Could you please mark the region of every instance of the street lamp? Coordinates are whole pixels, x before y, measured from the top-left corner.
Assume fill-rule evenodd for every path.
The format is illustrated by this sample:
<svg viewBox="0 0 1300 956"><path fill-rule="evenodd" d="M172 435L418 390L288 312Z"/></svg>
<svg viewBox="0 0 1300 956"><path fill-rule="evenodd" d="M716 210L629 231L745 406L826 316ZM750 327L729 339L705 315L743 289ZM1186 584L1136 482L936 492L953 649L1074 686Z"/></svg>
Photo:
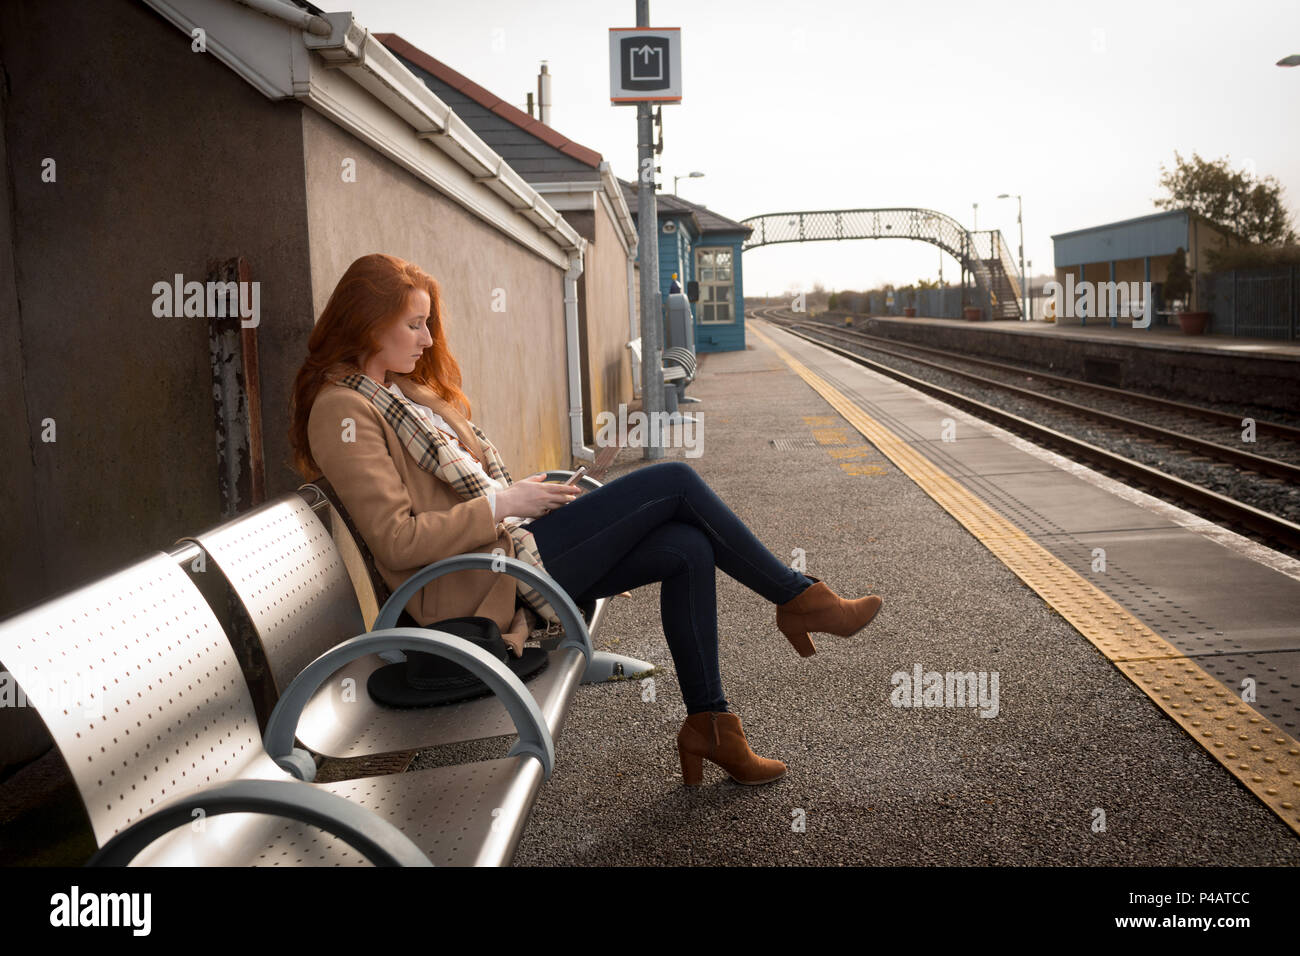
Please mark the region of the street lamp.
<svg viewBox="0 0 1300 956"><path fill-rule="evenodd" d="M1292 54L1278 61L1276 65L1280 67L1291 67L1300 66L1300 54Z"/></svg>
<svg viewBox="0 0 1300 956"><path fill-rule="evenodd" d="M1026 282L1029 289L1029 318L1032 322L1033 317L1034 305L1032 287L1032 281L1031 279ZM1027 269L1027 273L1032 274L1032 260L1027 260L1026 267Z"/></svg>
<svg viewBox="0 0 1300 956"><path fill-rule="evenodd" d="M705 176L704 172L693 171L688 174L673 177L674 183L674 196L677 196L677 183L680 178L700 178Z"/></svg>
<svg viewBox="0 0 1300 956"><path fill-rule="evenodd" d="M972 233L978 230L978 202L972 204L973 208L973 216L974 216Z"/></svg>
<svg viewBox="0 0 1300 956"><path fill-rule="evenodd" d="M1028 321L1029 316L1024 252L1022 210L1022 198L1020 194L1013 194L1005 193L997 195L999 199L1016 198L1018 206L1018 215L1017 220L1019 228L1019 260L1022 283L1022 295L1024 299L1022 320Z"/></svg>

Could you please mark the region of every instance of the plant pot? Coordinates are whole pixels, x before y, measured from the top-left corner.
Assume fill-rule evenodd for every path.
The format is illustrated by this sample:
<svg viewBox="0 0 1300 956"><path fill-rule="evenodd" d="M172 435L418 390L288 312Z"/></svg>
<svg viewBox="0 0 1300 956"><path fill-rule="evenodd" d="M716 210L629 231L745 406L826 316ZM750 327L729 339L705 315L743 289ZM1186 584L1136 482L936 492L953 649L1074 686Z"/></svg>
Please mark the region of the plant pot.
<svg viewBox="0 0 1300 956"><path fill-rule="evenodd" d="M963 308L963 318L968 321L982 321L982 308L978 307L967 306Z"/></svg>
<svg viewBox="0 0 1300 956"><path fill-rule="evenodd" d="M912 307L904 307L904 317L916 317L916 308Z"/></svg>
<svg viewBox="0 0 1300 956"><path fill-rule="evenodd" d="M1199 335L1204 333L1211 317L1209 311L1197 311L1193 312L1177 312L1178 323L1183 333L1190 335Z"/></svg>

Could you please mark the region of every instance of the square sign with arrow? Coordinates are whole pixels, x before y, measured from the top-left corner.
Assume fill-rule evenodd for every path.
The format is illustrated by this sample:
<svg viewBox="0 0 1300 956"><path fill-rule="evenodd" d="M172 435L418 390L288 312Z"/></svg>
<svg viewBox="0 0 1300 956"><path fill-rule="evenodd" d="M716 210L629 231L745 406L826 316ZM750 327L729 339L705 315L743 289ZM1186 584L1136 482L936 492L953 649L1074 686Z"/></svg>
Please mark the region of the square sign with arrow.
<svg viewBox="0 0 1300 956"><path fill-rule="evenodd" d="M680 28L610 28L611 99L612 103L679 102L681 98Z"/></svg>

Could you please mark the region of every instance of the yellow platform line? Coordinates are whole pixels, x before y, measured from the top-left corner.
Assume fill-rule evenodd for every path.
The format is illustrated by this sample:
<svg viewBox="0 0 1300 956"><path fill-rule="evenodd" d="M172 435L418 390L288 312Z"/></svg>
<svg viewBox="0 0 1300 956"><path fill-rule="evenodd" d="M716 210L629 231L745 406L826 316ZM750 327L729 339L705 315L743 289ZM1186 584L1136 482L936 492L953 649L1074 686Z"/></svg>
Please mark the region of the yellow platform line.
<svg viewBox="0 0 1300 956"><path fill-rule="evenodd" d="M1103 653L1152 700L1296 832L1300 834L1300 744L1106 594L1038 544L1024 532L897 435L865 413L861 408L752 324L748 327L841 415Z"/></svg>

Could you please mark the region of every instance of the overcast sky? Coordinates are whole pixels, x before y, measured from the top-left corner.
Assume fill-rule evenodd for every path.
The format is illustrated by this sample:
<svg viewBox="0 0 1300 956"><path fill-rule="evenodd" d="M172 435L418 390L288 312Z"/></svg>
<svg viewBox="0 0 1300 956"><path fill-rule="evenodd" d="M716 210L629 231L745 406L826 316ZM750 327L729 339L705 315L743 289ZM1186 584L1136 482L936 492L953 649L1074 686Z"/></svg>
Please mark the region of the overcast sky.
<svg viewBox="0 0 1300 956"><path fill-rule="evenodd" d="M768 212L902 206L936 208L971 226L976 202L979 228L1000 228L1013 250L1017 244L1016 201L996 199L999 192L1023 194L1026 253L1037 275L1051 268L1052 234L1153 213L1161 164L1172 166L1175 152L1229 160L1280 180L1291 216L1300 217L1300 68L1278 68L1275 61L1300 50L1300 1L1290 0L1097 0L1088 4L1048 2L878 2L819 0L651 0L651 26L682 28L683 102L664 106L663 192L672 192L672 176L699 169L707 177L679 182L679 194L737 220ZM609 104L608 28L635 26L635 0L456 0L351 0L333 5L316 0L325 9L351 9L364 28L396 33L523 110L543 59L553 76L552 127L609 159L620 178L633 179L636 162L635 107ZM745 287L749 295L777 294L791 288L856 289L937 277L941 257L936 247L904 239L786 244L752 250L745 255ZM944 278L957 279L956 262L943 256Z"/></svg>

